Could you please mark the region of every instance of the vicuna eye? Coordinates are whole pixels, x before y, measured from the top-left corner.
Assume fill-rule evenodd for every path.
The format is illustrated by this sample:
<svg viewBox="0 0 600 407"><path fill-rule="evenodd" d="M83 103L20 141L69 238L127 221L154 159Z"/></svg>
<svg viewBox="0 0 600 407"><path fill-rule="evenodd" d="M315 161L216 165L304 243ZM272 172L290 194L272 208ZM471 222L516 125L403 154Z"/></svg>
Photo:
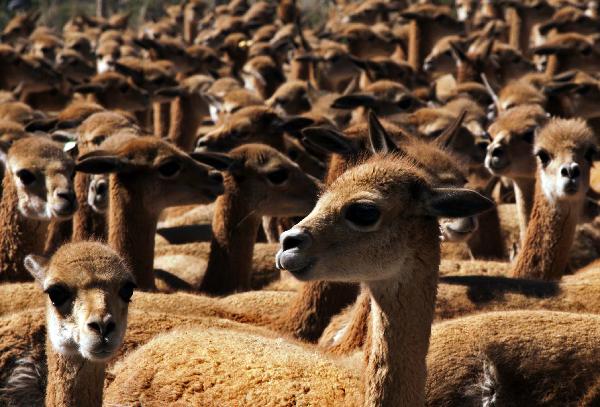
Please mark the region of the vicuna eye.
<svg viewBox="0 0 600 407"><path fill-rule="evenodd" d="M158 170L161 176L165 178L171 178L177 175L181 169L181 165L179 162L175 161L170 161L160 165L158 168Z"/></svg>
<svg viewBox="0 0 600 407"><path fill-rule="evenodd" d="M398 102L397 105L399 108L404 110L409 109L412 105L412 100L409 98L404 98Z"/></svg>
<svg viewBox="0 0 600 407"><path fill-rule="evenodd" d="M377 223L380 218L381 214L379 209L374 204L368 203L353 203L346 209L345 216L346 220L356 226L360 228L366 228L372 226Z"/></svg>
<svg viewBox="0 0 600 407"><path fill-rule="evenodd" d="M132 282L126 282L123 287L119 290L119 296L126 302L130 302L133 294L134 289L137 288L136 284Z"/></svg>
<svg viewBox="0 0 600 407"><path fill-rule="evenodd" d="M103 135L100 135L93 138L92 143L93 144L97 146L101 144L102 142L106 140L107 136Z"/></svg>
<svg viewBox="0 0 600 407"><path fill-rule="evenodd" d="M272 184L277 185L284 183L288 178L288 174L287 170L283 169L279 169L279 170L274 171L267 174L267 178Z"/></svg>
<svg viewBox="0 0 600 407"><path fill-rule="evenodd" d="M129 87L127 85L123 85L119 87L119 91L122 93L127 93L129 91Z"/></svg>
<svg viewBox="0 0 600 407"><path fill-rule="evenodd" d="M23 169L19 170L16 174L17 176L20 180L23 185L27 186L33 183L36 179L35 175L31 172L29 170Z"/></svg>
<svg viewBox="0 0 600 407"><path fill-rule="evenodd" d="M70 291L65 287L61 285L52 285L45 290L45 292L49 297L52 304L56 307L60 307L66 303L67 301L71 299L72 295Z"/></svg>
<svg viewBox="0 0 600 407"><path fill-rule="evenodd" d="M543 167L546 167L550 161L551 159L549 153L544 150L539 150L536 155L540 160L540 161Z"/></svg>

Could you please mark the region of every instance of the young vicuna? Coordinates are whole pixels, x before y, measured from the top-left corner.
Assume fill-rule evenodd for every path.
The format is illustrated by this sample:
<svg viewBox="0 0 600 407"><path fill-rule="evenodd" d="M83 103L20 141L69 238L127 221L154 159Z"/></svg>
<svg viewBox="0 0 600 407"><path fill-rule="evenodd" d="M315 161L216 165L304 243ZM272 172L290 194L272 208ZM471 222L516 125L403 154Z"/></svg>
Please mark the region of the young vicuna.
<svg viewBox="0 0 600 407"><path fill-rule="evenodd" d="M63 221L71 218L77 207L73 184L74 164L71 158L62 150L60 145L43 136L31 136L16 141L10 148L6 159L2 198L0 202L0 221L2 232L0 236L0 281L19 281L28 280L29 275L23 266L23 260L28 253L43 254L49 226L51 222Z"/></svg>
<svg viewBox="0 0 600 407"><path fill-rule="evenodd" d="M513 270L513 276L524 278L535 278L547 280L559 279L565 271L577 224L582 212L589 186L591 167L598 154L597 142L593 132L582 119L553 119L535 136L534 153L538 158L535 198L523 248L520 252Z"/></svg>
<svg viewBox="0 0 600 407"><path fill-rule="evenodd" d="M100 149L80 157L76 167L77 171L97 174L110 173L109 211L108 215L109 233L108 241L110 246L124 256L131 268L139 286L144 289L151 289L155 288L153 271L154 243L157 222L161 211L169 206L208 203L214 201L223 191L223 179L220 173L198 163L191 157L175 147L160 139L148 136L142 137L129 136L119 141L118 136L112 136ZM115 146L108 151L102 149L110 146Z"/></svg>
<svg viewBox="0 0 600 407"><path fill-rule="evenodd" d="M46 303L46 330L47 381L44 405L55 407L78 406L101 406L104 386L104 373L106 362L117 353L123 341L127 325L128 306L135 287L134 279L123 259L108 247L98 243L84 242L64 245L49 259L35 255L26 256L24 264L39 286L48 296ZM28 404L41 400L34 400L36 393L19 388L27 372L14 371L8 386L12 397L23 397L16 401ZM37 395L41 399L43 395Z"/></svg>
<svg viewBox="0 0 600 407"><path fill-rule="evenodd" d="M475 192L458 188L436 189L428 185L425 175L410 162L395 156L378 156L366 163L351 169L339 177L321 197L312 213L292 229L282 235L277 264L289 270L298 278L304 280L330 279L366 283L371 293L374 334L365 376L367 380L364 405L423 406L426 374L425 361L433 317L440 251L438 216L471 216L492 206L491 202ZM243 396L246 403L257 404L273 398L294 400L298 396L307 404L324 404L329 396L341 403L345 394L356 395L356 387L348 387L347 373L340 369L334 375L335 367L325 360L307 371L315 356L301 357L302 349L289 344L285 365L292 364L301 377L302 386L289 386L298 376L276 375L283 384L274 388L269 384L272 371L254 363L255 359L264 361L278 372L285 369L280 365L279 350L287 345L260 338L253 339L227 332L227 343L252 343L253 356L246 362L254 366L251 376L236 375L236 387L230 381L230 370L240 366L240 352L226 346L227 352L211 351L208 355L201 349L187 353L186 362L169 356L187 343L198 343L198 337L209 344L221 344L223 334L218 332L188 331L160 337L149 346L144 363L136 362L138 355L132 355L132 362L123 361L109 390L111 402L143 398L149 402L177 386L189 404L202 404L202 400ZM211 386L199 385L207 375L211 375ZM181 377L167 384L160 377ZM183 377L173 371L187 372ZM196 388L192 396L187 389ZM277 356L269 357L276 350Z"/></svg>

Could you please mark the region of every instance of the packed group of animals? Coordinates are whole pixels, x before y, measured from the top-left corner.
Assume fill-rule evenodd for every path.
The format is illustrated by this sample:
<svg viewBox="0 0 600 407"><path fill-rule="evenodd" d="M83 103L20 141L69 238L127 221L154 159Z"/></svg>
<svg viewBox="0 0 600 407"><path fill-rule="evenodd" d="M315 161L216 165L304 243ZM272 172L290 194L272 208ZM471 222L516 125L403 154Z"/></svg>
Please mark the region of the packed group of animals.
<svg viewBox="0 0 600 407"><path fill-rule="evenodd" d="M38 13L17 13L2 30L0 46L0 143L2 175L0 214L0 404L8 406L239 406L600 406L600 173L593 163L600 158L600 20L597 1L553 0L457 0L453 6L400 0L323 3L329 14L322 24L312 24L295 0L273 2L238 0L219 5L191 0L165 8L164 17L133 28L124 14L105 17L74 16L59 30L41 24Z"/></svg>

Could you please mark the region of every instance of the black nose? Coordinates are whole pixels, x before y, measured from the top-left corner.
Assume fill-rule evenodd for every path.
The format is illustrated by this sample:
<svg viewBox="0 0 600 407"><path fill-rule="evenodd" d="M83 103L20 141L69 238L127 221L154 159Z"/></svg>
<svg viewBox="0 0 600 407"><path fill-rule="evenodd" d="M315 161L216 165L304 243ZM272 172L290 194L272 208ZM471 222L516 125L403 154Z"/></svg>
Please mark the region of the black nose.
<svg viewBox="0 0 600 407"><path fill-rule="evenodd" d="M106 181L104 180L99 180L92 186L94 191L97 195L105 195L107 191L108 186Z"/></svg>
<svg viewBox="0 0 600 407"><path fill-rule="evenodd" d="M580 169L578 164L576 163L569 163L567 164L563 164L560 169L561 175L566 178L573 179L577 179L580 175Z"/></svg>
<svg viewBox="0 0 600 407"><path fill-rule="evenodd" d="M56 196L61 199L65 201L68 205L72 207L75 205L76 197L74 191L70 190L59 190L56 192Z"/></svg>
<svg viewBox="0 0 600 407"><path fill-rule="evenodd" d="M108 336L114 330L116 326L115 322L110 318L104 321L99 318L92 318L87 324L90 330L94 331L101 336L104 337Z"/></svg>
<svg viewBox="0 0 600 407"><path fill-rule="evenodd" d="M218 184L224 183L223 182L223 178L222 174L218 171L211 171L209 174L209 179L214 182Z"/></svg>
<svg viewBox="0 0 600 407"><path fill-rule="evenodd" d="M294 228L289 230L285 232L281 235L281 242L282 250L285 251L290 250L296 248L301 250L306 249L310 247L312 243L312 239L309 233L301 229Z"/></svg>

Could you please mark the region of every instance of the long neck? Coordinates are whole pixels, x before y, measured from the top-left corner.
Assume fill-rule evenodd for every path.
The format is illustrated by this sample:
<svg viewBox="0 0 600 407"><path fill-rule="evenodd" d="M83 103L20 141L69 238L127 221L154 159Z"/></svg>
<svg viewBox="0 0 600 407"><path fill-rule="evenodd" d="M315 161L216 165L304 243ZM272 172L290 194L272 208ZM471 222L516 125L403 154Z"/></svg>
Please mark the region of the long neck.
<svg viewBox="0 0 600 407"><path fill-rule="evenodd" d="M397 279L367 282L365 285L371 297L371 320L372 332L370 349L365 350L369 353L365 375L366 379L364 406L425 406L426 357L433 319L440 258L439 240L435 225L421 229L424 236L414 235L415 240L429 239L429 242L436 242L422 247L430 249L413 253L416 259L410 271L406 265L400 274L405 277Z"/></svg>
<svg viewBox="0 0 600 407"><path fill-rule="evenodd" d="M169 133L169 139L176 145L185 151L191 151L193 147L196 131L201 122L203 116L208 114L208 110L205 102L197 95L191 96L187 95L176 98L171 104L170 118L171 122Z"/></svg>
<svg viewBox="0 0 600 407"><path fill-rule="evenodd" d="M250 289L250 278L252 267L253 250L257 232L261 222L261 217L256 215L248 197L232 183L231 179L226 180L226 193L217 199L213 219L213 235L210 254L206 272L200 290L210 294L223 294Z"/></svg>
<svg viewBox="0 0 600 407"><path fill-rule="evenodd" d="M517 178L513 180L513 185L517 210L520 234L520 240L521 244L524 244L527 232L527 228L534 202L535 190L535 179L521 178Z"/></svg>
<svg viewBox="0 0 600 407"><path fill-rule="evenodd" d="M78 202L78 209L73 217L73 227L72 240L75 242L79 241L92 240L106 241L107 235L105 215L96 213L88 204L87 199L89 184L89 175L81 173L76 173L74 182L76 195Z"/></svg>
<svg viewBox="0 0 600 407"><path fill-rule="evenodd" d="M514 277L535 279L552 280L559 279L564 274L568 261L570 249L574 238L577 223L583 208L583 200L578 201L551 203L537 184L535 195L535 201L528 227L525 242L517 258L513 273Z"/></svg>
<svg viewBox="0 0 600 407"><path fill-rule="evenodd" d="M103 391L105 363L94 363L84 359L79 355L67 356L56 353L48 339L46 342L46 348L48 371L45 404L48 407L69 407L73 406L84 407L101 407Z"/></svg>
<svg viewBox="0 0 600 407"><path fill-rule="evenodd" d="M49 222L27 219L19 212L17 191L10 173L6 171L3 181L3 191L0 205L0 281L27 281L31 279L30 275L24 267L23 263L25 256L32 253L43 255Z"/></svg>
<svg viewBox="0 0 600 407"><path fill-rule="evenodd" d="M153 121L154 135L158 137L163 138L167 136L169 131L169 122L170 104L166 103L152 103L153 117Z"/></svg>
<svg viewBox="0 0 600 407"><path fill-rule="evenodd" d="M346 355L361 348L366 342L369 329L371 309L370 293L367 289L363 289L357 299L353 308L351 319L345 327L342 337L327 351L330 353L342 355Z"/></svg>
<svg viewBox="0 0 600 407"><path fill-rule="evenodd" d="M110 176L109 221L109 236L108 241L109 245L125 258L132 269L138 286L142 289L151 290L155 289L153 269L155 235L158 218L158 214L151 213L144 207L143 200L135 198L136 192L136 175L124 174L116 174Z"/></svg>
<svg viewBox="0 0 600 407"><path fill-rule="evenodd" d="M409 27L409 34L408 57L408 62L413 69L417 72L421 70L421 62L422 54L420 37L421 35L419 24L416 20L411 20Z"/></svg>

